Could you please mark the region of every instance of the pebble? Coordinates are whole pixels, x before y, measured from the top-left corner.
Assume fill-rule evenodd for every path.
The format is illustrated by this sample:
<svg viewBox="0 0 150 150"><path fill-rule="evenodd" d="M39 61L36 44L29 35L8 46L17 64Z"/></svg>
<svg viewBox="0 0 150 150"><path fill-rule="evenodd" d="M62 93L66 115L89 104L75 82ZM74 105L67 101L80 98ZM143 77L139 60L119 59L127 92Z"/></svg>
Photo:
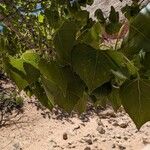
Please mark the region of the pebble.
<svg viewBox="0 0 150 150"><path fill-rule="evenodd" d="M80 126L79 125L72 130L74 131L81 128L80 127Z"/></svg>
<svg viewBox="0 0 150 150"><path fill-rule="evenodd" d="M113 143L112 148L116 148L116 145L114 144Z"/></svg>
<svg viewBox="0 0 150 150"><path fill-rule="evenodd" d="M83 149L85 150L91 150L91 148L90 147L86 147L86 148Z"/></svg>
<svg viewBox="0 0 150 150"><path fill-rule="evenodd" d="M120 125L116 122L115 121L112 125L116 127Z"/></svg>
<svg viewBox="0 0 150 150"><path fill-rule="evenodd" d="M116 118L116 115L113 110L108 110L104 111L102 114L101 112L101 117L105 119L106 118L109 116L109 117Z"/></svg>
<svg viewBox="0 0 150 150"><path fill-rule="evenodd" d="M127 128L128 124L124 122L123 122L118 125L122 128Z"/></svg>
<svg viewBox="0 0 150 150"><path fill-rule="evenodd" d="M98 126L104 126L101 120L102 119L97 119L97 122Z"/></svg>
<svg viewBox="0 0 150 150"><path fill-rule="evenodd" d="M106 142L106 139L103 139L102 142Z"/></svg>
<svg viewBox="0 0 150 150"><path fill-rule="evenodd" d="M105 129L102 127L98 126L96 130L101 134L105 134Z"/></svg>
<svg viewBox="0 0 150 150"><path fill-rule="evenodd" d="M150 143L150 140L149 142L148 138L142 138L143 142L144 145L145 143L145 145Z"/></svg>
<svg viewBox="0 0 150 150"><path fill-rule="evenodd" d="M116 138L121 139L121 136L120 135L116 135Z"/></svg>
<svg viewBox="0 0 150 150"><path fill-rule="evenodd" d="M126 147L122 145L118 145L119 149L121 150L125 150L126 148Z"/></svg>
<svg viewBox="0 0 150 150"><path fill-rule="evenodd" d="M90 145L94 144L93 143L91 139L86 139L88 140L84 140Z"/></svg>
<svg viewBox="0 0 150 150"><path fill-rule="evenodd" d="M129 139L127 137L123 137L125 138L123 139L127 141Z"/></svg>
<svg viewBox="0 0 150 150"><path fill-rule="evenodd" d="M64 133L63 135L63 139L66 140L68 139L68 137L67 133Z"/></svg>

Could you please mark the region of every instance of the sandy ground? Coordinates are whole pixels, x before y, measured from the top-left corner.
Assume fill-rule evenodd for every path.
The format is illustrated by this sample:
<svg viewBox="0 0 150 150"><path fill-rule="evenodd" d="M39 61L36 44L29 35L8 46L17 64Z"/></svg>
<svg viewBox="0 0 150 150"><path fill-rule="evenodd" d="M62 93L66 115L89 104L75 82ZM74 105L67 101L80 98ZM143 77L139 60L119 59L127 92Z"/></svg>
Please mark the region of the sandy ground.
<svg viewBox="0 0 150 150"><path fill-rule="evenodd" d="M47 110L43 109L38 109L38 104L33 98L33 100L26 98L25 101L22 112L14 118L6 122L5 126L0 128L0 150L71 150L114 150L141 150L150 143L150 122L146 124L138 131L133 123L126 113L121 109L117 114L109 107L105 110L99 109L95 110L92 106L89 106L87 112L79 117L77 114L73 114L70 116L64 113L57 109L54 109L51 113ZM150 148L146 149L150 150Z"/></svg>

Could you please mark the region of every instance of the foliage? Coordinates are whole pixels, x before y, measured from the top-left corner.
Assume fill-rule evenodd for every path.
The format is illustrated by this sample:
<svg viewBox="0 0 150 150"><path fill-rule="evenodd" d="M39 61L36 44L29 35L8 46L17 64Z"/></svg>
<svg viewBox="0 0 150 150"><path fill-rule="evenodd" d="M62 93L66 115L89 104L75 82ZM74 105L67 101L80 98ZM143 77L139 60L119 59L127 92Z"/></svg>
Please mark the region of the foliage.
<svg viewBox="0 0 150 150"><path fill-rule="evenodd" d="M150 120L149 111L150 104L149 93L150 79L149 81L150 69L149 63L150 35L150 14L149 5L144 8L138 0L132 0L131 5L127 5L121 9L128 21L129 27L129 32L122 42L119 38L123 31L124 23L120 21L118 13L112 5L108 17L99 9L95 11L96 21L89 17L89 12L82 8L92 4L94 0L63 0L53 0L49 1L45 0L28 1L16 0L12 1L3 1L0 5L1 10L0 18L3 28L0 39L0 47L3 65L3 68L7 74L16 84L20 90L24 90L28 95L35 95L44 106L50 109L55 105L62 107L65 111L70 112L74 110L82 113L86 108L87 99L90 98L95 104L104 105L108 98L116 112L121 105L122 105L135 123L138 129L146 122ZM109 46L103 38L104 35L112 36L116 36L116 44ZM117 43L121 42L121 46Z"/></svg>

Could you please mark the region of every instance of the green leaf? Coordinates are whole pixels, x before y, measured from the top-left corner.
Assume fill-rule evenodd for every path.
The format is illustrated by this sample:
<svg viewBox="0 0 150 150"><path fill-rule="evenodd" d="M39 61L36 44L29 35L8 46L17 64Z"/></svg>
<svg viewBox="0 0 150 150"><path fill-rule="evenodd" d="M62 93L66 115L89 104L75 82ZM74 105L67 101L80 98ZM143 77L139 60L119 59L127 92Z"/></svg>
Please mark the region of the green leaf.
<svg viewBox="0 0 150 150"><path fill-rule="evenodd" d="M110 79L110 74L108 70L107 71L103 68L108 68L102 62L102 61L105 62L105 60L103 60L103 56L100 55L101 52L96 50L89 46L84 44L81 44L74 47L72 54L72 59L73 67L76 72L86 84L88 87L90 91L92 91L103 84L104 83Z"/></svg>
<svg viewBox="0 0 150 150"><path fill-rule="evenodd" d="M82 97L81 97L76 105L75 104L74 110L78 112L80 114L81 114L86 111L88 99L88 97L87 93L84 92Z"/></svg>
<svg viewBox="0 0 150 150"><path fill-rule="evenodd" d="M105 25L105 29L106 33L111 35L112 34L118 33L122 25L120 24L122 23L114 23L110 22Z"/></svg>
<svg viewBox="0 0 150 150"><path fill-rule="evenodd" d="M40 76L40 73L37 66L38 66L39 56L37 54L33 53L30 53L26 52L20 57L22 58L18 58L10 57L6 59L9 59L5 61L5 69L8 74L10 77L16 84L20 90L21 90L25 89L28 85L36 81L37 81Z"/></svg>
<svg viewBox="0 0 150 150"><path fill-rule="evenodd" d="M29 50L30 51L26 51L26 52L22 54L21 58L27 63L31 64L32 65L36 68L38 69L38 64L40 60L40 56L36 53Z"/></svg>
<svg viewBox="0 0 150 150"><path fill-rule="evenodd" d="M141 10L141 12L132 20L131 21L129 25L129 31L128 35L124 40L121 47L121 51L127 55L128 57L132 58L133 56L134 55L139 53L141 49L142 50L148 52L150 51L150 26L149 28L150 20L150 11L148 6Z"/></svg>
<svg viewBox="0 0 150 150"><path fill-rule="evenodd" d="M10 72L7 72L9 76L12 80L13 81L14 81L17 86L18 87L20 91L25 89L29 84L28 83L22 76L19 76L21 75L16 72L11 70L8 71Z"/></svg>
<svg viewBox="0 0 150 150"><path fill-rule="evenodd" d="M106 18L105 20L103 13L101 9L97 9L95 12L94 16L95 16L100 23L104 24L106 22Z"/></svg>
<svg viewBox="0 0 150 150"><path fill-rule="evenodd" d="M46 60L41 60L39 64L40 71L43 77L42 78L42 83L48 98L49 98L52 104L54 105L56 104L65 109L67 112L71 112L80 99L82 99L85 86L84 84L79 77L73 73L69 67L65 67L59 66L56 62L52 61L50 62L46 62Z"/></svg>
<svg viewBox="0 0 150 150"><path fill-rule="evenodd" d="M8 58L6 59L8 60L4 60L4 66L5 70L8 75L15 83L19 89L20 90L22 90L29 85L27 81L26 80L26 75L25 71L23 67L23 60L21 59L16 59L12 57Z"/></svg>
<svg viewBox="0 0 150 150"><path fill-rule="evenodd" d="M115 112L116 111L121 107L121 101L119 93L120 89L119 88L115 88L113 87L111 92L109 96L108 97L109 102L110 101L112 106Z"/></svg>
<svg viewBox="0 0 150 150"><path fill-rule="evenodd" d="M150 121L150 80L142 79L136 79L134 80L128 80L121 86L120 95L122 101L122 105L123 105L126 111L132 119L136 125L139 130L141 126L148 121Z"/></svg>
<svg viewBox="0 0 150 150"><path fill-rule="evenodd" d="M56 85L59 89L63 91L64 94L66 94L67 85L67 81L66 77L64 73L64 68L62 66L58 65L58 63L54 61L47 62L46 60L42 59L39 63L39 69L42 75L52 83Z"/></svg>
<svg viewBox="0 0 150 150"><path fill-rule="evenodd" d="M38 68L38 64L40 60L40 56L38 54L31 51L25 51L27 52L23 53L21 57L24 61L23 66L26 73L26 77L27 75L26 80L30 83L34 83L32 82L38 81L38 79L40 76L40 72Z"/></svg>
<svg viewBox="0 0 150 150"><path fill-rule="evenodd" d="M111 5L111 9L109 17L109 21L116 24L117 23L119 22L119 12L116 12L115 8L112 6Z"/></svg>
<svg viewBox="0 0 150 150"><path fill-rule="evenodd" d="M111 92L112 90L112 86L110 81L103 84L103 85L95 89L92 93L92 95L93 95L98 99L102 97L108 96Z"/></svg>
<svg viewBox="0 0 150 150"><path fill-rule="evenodd" d="M43 23L44 21L44 17L41 13L40 15L39 13L38 18L39 23Z"/></svg>
<svg viewBox="0 0 150 150"><path fill-rule="evenodd" d="M118 70L124 73L129 76L130 76L130 73L133 73L133 75L136 71L134 67L126 60L123 54L116 51L106 50L107 51L97 50L87 45L83 44L80 44L75 47L74 48L72 52L72 61L73 67L75 71L81 78L86 84L90 92L99 87L110 80L111 76L111 70L115 70L116 71Z"/></svg>
<svg viewBox="0 0 150 150"><path fill-rule="evenodd" d="M93 99L95 96L95 103L94 101L95 105L96 106L100 106L105 108L106 107L107 97L111 92L112 90L112 86L110 81L103 84L103 85L95 89L91 94L93 97L94 95Z"/></svg>
<svg viewBox="0 0 150 150"><path fill-rule="evenodd" d="M64 61L62 62L68 62L66 63L70 62L71 56L71 51L76 42L76 37L77 27L75 22L71 22L72 21L68 22L65 22L60 29L59 29L54 38L54 45L58 56L60 60Z"/></svg>
<svg viewBox="0 0 150 150"><path fill-rule="evenodd" d="M121 10L122 12L128 20L131 19L137 15L138 15L138 14L140 11L140 5L138 4L133 3L130 7L127 3L123 8L122 6Z"/></svg>
<svg viewBox="0 0 150 150"><path fill-rule="evenodd" d="M41 83L37 82L36 81L32 87L32 91L33 93L38 99L42 105L51 110L53 107L52 103L50 101L46 95L45 91L41 85Z"/></svg>
<svg viewBox="0 0 150 150"><path fill-rule="evenodd" d="M94 1L95 0L87 0L87 4L90 5L92 5Z"/></svg>
<svg viewBox="0 0 150 150"><path fill-rule="evenodd" d="M84 85L78 77L74 77L73 79L72 77L72 80L68 82L66 91L66 95L63 94L63 93L56 84L52 83L50 80L42 78L42 82L46 93L52 104L54 105L56 104L62 108L66 111L70 113L74 108L79 101L83 99ZM73 85L75 86L72 86Z"/></svg>
<svg viewBox="0 0 150 150"><path fill-rule="evenodd" d="M145 69L146 69L150 70L150 52L146 52L143 60L142 63Z"/></svg>
<svg viewBox="0 0 150 150"><path fill-rule="evenodd" d="M84 43L93 47L94 48L99 48L100 42L100 37L101 29L101 25L99 23L95 23L90 29L88 29L81 34L78 38L78 39L80 43Z"/></svg>
<svg viewBox="0 0 150 150"><path fill-rule="evenodd" d="M38 80L40 76L40 71L34 67L34 66L29 63L24 62L23 65L24 69L26 73L26 77L24 78L29 82L27 83L31 84L36 81L38 81Z"/></svg>
<svg viewBox="0 0 150 150"><path fill-rule="evenodd" d="M87 21L89 18L89 12L85 10L79 10L81 11L77 11L72 14L73 17L78 21L80 21L78 22L82 25L80 26L86 25Z"/></svg>
<svg viewBox="0 0 150 150"><path fill-rule="evenodd" d="M45 11L45 15L47 18L48 22L50 26L50 27L54 28L54 29L59 27L60 25L60 21L59 14L58 10L55 10L55 8L47 8Z"/></svg>

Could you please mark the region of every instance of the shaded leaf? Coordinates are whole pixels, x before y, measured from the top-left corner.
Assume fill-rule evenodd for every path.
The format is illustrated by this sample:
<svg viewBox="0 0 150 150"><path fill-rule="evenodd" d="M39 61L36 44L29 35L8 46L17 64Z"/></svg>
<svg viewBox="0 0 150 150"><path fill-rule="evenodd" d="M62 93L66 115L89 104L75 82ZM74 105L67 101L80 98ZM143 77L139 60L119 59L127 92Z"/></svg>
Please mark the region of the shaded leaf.
<svg viewBox="0 0 150 150"><path fill-rule="evenodd" d="M109 21L113 23L118 23L119 21L119 12L116 12L115 8L112 6L111 5L111 10L109 16Z"/></svg>
<svg viewBox="0 0 150 150"><path fill-rule="evenodd" d="M26 73L26 78L25 78L28 82L30 84L36 81L38 81L38 79L40 76L40 71L34 67L34 66L29 63L24 62L23 65L24 69Z"/></svg>
<svg viewBox="0 0 150 150"><path fill-rule="evenodd" d="M122 23L115 23L109 22L111 23L108 23L105 25L105 29L106 33L111 34L109 35L113 34L118 33L122 25L120 24Z"/></svg>
<svg viewBox="0 0 150 150"><path fill-rule="evenodd" d="M47 8L45 11L45 15L47 18L49 25L53 28L58 28L60 25L60 21L59 14L58 10L53 9L51 8Z"/></svg>
<svg viewBox="0 0 150 150"><path fill-rule="evenodd" d="M136 125L139 130L141 126L148 121L150 121L150 86L150 80L142 79L136 79L134 80L128 80L121 86L120 95L122 103L126 111L132 119Z"/></svg>
<svg viewBox="0 0 150 150"><path fill-rule="evenodd" d="M75 106L74 110L78 112L80 114L81 114L86 111L88 99L88 97L87 93L84 92L82 97L80 98L78 102Z"/></svg>
<svg viewBox="0 0 150 150"><path fill-rule="evenodd" d="M53 102L54 106L56 104L62 108L66 111L70 113L74 108L77 103L81 100L82 100L83 97L84 87L82 83L79 78L75 78L70 82L68 82L67 86L66 95L63 94L63 93L56 84L52 83L50 80L42 78L42 82L46 93L52 104ZM76 86L71 86L74 85Z"/></svg>
<svg viewBox="0 0 150 150"><path fill-rule="evenodd" d="M104 24L106 21L106 20L101 9L97 9L95 12L94 16L95 16L100 23Z"/></svg>
<svg viewBox="0 0 150 150"><path fill-rule="evenodd" d="M134 74L136 71L133 65L128 62L122 54L116 51L107 50L105 51L97 50L87 45L83 44L80 44L75 47L74 48L72 52L72 61L73 67L75 71L81 78L86 84L90 92L99 87L110 80L111 76L111 70L115 70L116 71L118 70L124 73L126 74L124 75L130 76L130 72L132 74Z"/></svg>
<svg viewBox="0 0 150 150"><path fill-rule="evenodd" d="M113 87L111 92L109 96L108 97L109 102L110 101L112 106L115 112L116 111L121 107L121 101L119 93L119 90L120 92L119 88L115 88Z"/></svg>
<svg viewBox="0 0 150 150"><path fill-rule="evenodd" d="M150 70L150 52L146 52L144 57L142 63L144 67L144 68Z"/></svg>
<svg viewBox="0 0 150 150"><path fill-rule="evenodd" d="M38 99L42 105L51 110L53 107L52 103L50 101L46 95L45 91L41 85L41 83L37 82L36 81L32 87L32 91L33 93Z"/></svg>
<svg viewBox="0 0 150 150"><path fill-rule="evenodd" d="M42 59L39 63L39 69L40 71L43 76L44 77L50 81L51 83L56 85L59 89L63 91L64 94L66 94L67 85L67 81L66 76L65 76L63 67L58 65L58 63L54 61L47 62L47 60Z"/></svg>
<svg viewBox="0 0 150 150"><path fill-rule="evenodd" d="M54 44L58 57L64 62L68 62L66 63L70 62L70 57L71 51L76 42L76 35L77 27L75 22L71 22L71 21L69 22L65 22L60 29L59 29L54 38Z"/></svg>

